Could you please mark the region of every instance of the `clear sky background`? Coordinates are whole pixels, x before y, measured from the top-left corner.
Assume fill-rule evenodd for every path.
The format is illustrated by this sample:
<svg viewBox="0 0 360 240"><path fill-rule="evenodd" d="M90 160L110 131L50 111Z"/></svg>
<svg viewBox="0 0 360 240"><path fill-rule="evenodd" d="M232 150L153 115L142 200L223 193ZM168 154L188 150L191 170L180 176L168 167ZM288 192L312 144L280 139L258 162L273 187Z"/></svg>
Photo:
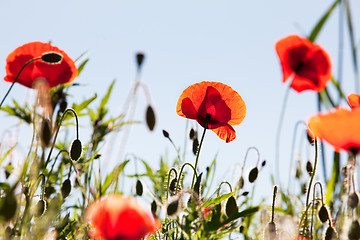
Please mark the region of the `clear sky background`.
<svg viewBox="0 0 360 240"><path fill-rule="evenodd" d="M71 89L69 103L78 102L97 93L102 96L113 79L117 79L110 102L112 116L119 114L135 77L136 70L135 53L142 50L146 55L141 79L149 86L153 106L156 112L157 120L155 132L148 131L145 125L132 126L126 150L148 161L154 168L158 167L160 156L167 152L170 159L174 159L176 154L171 145L162 135L162 129L166 129L175 143L183 149L186 120L177 115L175 109L178 98L184 89L190 85L205 80L222 82L232 87L241 95L247 106L247 114L242 124L235 127L237 137L232 143L226 143L211 132L207 133L200 158L199 167L202 172L210 164L214 156L218 154L217 180L230 179L235 165L241 163L248 147L255 146L259 149L262 159L267 159L267 165L260 174L259 181L265 188L255 194L271 199L270 173L274 173L275 139L283 98L288 84L282 84L282 73L274 47L276 41L290 34L308 35L313 27L333 2L329 0L307 0L299 1L283 0L273 1L265 0L243 1L239 0L159 1L88 1L79 0L58 2L45 0L19 1L0 1L0 29L1 33L0 58L0 76L5 76L5 60L7 55L17 47L31 41L50 41L75 59L85 52L90 60L81 75L75 81L82 86ZM291 90L281 134L281 181L286 184L289 172L290 147L295 123L299 120L305 120L316 111L316 95L309 91L298 94ZM337 78L339 18L339 9L336 9L316 41L328 51L333 63L333 73ZM343 75L346 94L354 91L354 79L349 53L349 39L345 30L344 39L344 66ZM359 45L359 16L360 2L350 0L353 12L355 36ZM10 104L12 98L22 103L28 90L17 84L5 104ZM140 93L134 120L144 120L146 105L144 94ZM0 132L14 126L13 118L8 118L4 113L0 113L1 121ZM21 139L19 150L26 152L31 136ZM11 84L0 80L0 96L4 95ZM254 167L256 155L252 152L249 157L246 169ZM115 164L119 145L115 142L110 161ZM88 139L89 135L85 127L80 132L80 138ZM196 161L189 149L186 160L190 162ZM84 118L83 127L88 123L88 119Z"/></svg>

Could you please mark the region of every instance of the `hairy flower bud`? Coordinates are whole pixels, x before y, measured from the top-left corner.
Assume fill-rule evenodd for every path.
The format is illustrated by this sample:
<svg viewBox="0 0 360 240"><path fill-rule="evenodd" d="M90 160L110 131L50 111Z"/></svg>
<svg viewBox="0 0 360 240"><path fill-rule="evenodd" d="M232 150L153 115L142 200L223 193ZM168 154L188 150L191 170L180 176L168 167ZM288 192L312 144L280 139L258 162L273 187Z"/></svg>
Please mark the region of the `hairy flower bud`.
<svg viewBox="0 0 360 240"><path fill-rule="evenodd" d="M62 196L64 199L70 194L71 190L71 184L70 179L66 179L63 183L61 189Z"/></svg>
<svg viewBox="0 0 360 240"><path fill-rule="evenodd" d="M235 200L234 196L230 196L227 201L225 209L226 213L227 216L230 217L234 214L238 212L238 205L237 207L236 198Z"/></svg>
<svg viewBox="0 0 360 240"><path fill-rule="evenodd" d="M143 192L143 186L140 180L138 179L136 183L136 193L138 196L142 196Z"/></svg>
<svg viewBox="0 0 360 240"><path fill-rule="evenodd" d="M146 112L146 122L149 129L151 132L154 129L156 121L155 114L153 108L149 105Z"/></svg>
<svg viewBox="0 0 360 240"><path fill-rule="evenodd" d="M258 173L259 172L257 167L256 167L252 169L249 174L248 179L250 183L252 183L257 179Z"/></svg>
<svg viewBox="0 0 360 240"><path fill-rule="evenodd" d="M77 161L80 157L82 152L82 145L80 140L79 139L75 139L72 144L70 150L70 157L73 161Z"/></svg>

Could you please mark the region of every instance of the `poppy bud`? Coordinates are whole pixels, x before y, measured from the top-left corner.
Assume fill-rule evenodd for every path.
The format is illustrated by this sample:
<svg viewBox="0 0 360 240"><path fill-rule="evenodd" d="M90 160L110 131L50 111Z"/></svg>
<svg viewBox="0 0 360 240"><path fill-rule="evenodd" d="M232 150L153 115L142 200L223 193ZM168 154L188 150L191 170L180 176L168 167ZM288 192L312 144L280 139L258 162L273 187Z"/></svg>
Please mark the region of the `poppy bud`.
<svg viewBox="0 0 360 240"><path fill-rule="evenodd" d="M136 58L138 69L140 69L142 65L145 55L142 53L140 52L136 54Z"/></svg>
<svg viewBox="0 0 360 240"><path fill-rule="evenodd" d="M189 133L189 137L192 141L195 136L195 131L192 127Z"/></svg>
<svg viewBox="0 0 360 240"><path fill-rule="evenodd" d="M47 186L45 189L45 197L49 199L51 195L52 194L56 192L55 188L52 186Z"/></svg>
<svg viewBox="0 0 360 240"><path fill-rule="evenodd" d="M176 191L177 179L178 178L175 178L170 182L169 189L171 192L175 192Z"/></svg>
<svg viewBox="0 0 360 240"><path fill-rule="evenodd" d="M138 179L136 183L136 193L138 196L142 196L143 192L143 186L140 180Z"/></svg>
<svg viewBox="0 0 360 240"><path fill-rule="evenodd" d="M336 231L330 224L326 230L324 237L324 240L336 240L338 239Z"/></svg>
<svg viewBox="0 0 360 240"><path fill-rule="evenodd" d="M238 212L238 207L236 202L236 198L235 200L234 196L230 196L227 201L225 209L226 210L226 214L229 218L230 217L234 214Z"/></svg>
<svg viewBox="0 0 360 240"><path fill-rule="evenodd" d="M360 225L358 221L357 220L353 220L349 229L348 236L349 240L356 240L360 239Z"/></svg>
<svg viewBox="0 0 360 240"><path fill-rule="evenodd" d="M12 191L8 193L7 192L6 196L0 199L1 208L0 209L0 219L3 218L3 220L7 221L13 218L16 212L17 208L17 201L13 191Z"/></svg>
<svg viewBox="0 0 360 240"><path fill-rule="evenodd" d="M249 174L248 178L250 183L252 183L257 179L258 173L258 168L256 167L252 169Z"/></svg>
<svg viewBox="0 0 360 240"><path fill-rule="evenodd" d="M242 224L239 228L239 233L243 233L244 229L244 226Z"/></svg>
<svg viewBox="0 0 360 240"><path fill-rule="evenodd" d="M353 193L349 195L348 200L348 206L353 209L357 207L359 202L359 198L357 193L355 192L353 192Z"/></svg>
<svg viewBox="0 0 360 240"><path fill-rule="evenodd" d="M239 180L238 186L239 184L239 189L242 189L244 185L244 179L242 175Z"/></svg>
<svg viewBox="0 0 360 240"><path fill-rule="evenodd" d="M269 222L266 227L264 233L264 240L270 240L277 239L277 233L276 226L274 222Z"/></svg>
<svg viewBox="0 0 360 240"><path fill-rule="evenodd" d="M169 133L165 130L163 130L163 134L165 138L169 138Z"/></svg>
<svg viewBox="0 0 360 240"><path fill-rule="evenodd" d="M41 125L41 131L40 136L42 144L46 147L49 146L52 136L52 130L50 121L48 119L44 118Z"/></svg>
<svg viewBox="0 0 360 240"><path fill-rule="evenodd" d="M312 175L313 168L312 163L308 160L306 164L306 169L310 176Z"/></svg>
<svg viewBox="0 0 360 240"><path fill-rule="evenodd" d="M66 179L63 183L61 189L62 196L64 199L70 194L71 190L71 184L70 179Z"/></svg>
<svg viewBox="0 0 360 240"><path fill-rule="evenodd" d="M167 210L167 215L170 216L174 215L178 210L179 206L179 199L177 198L172 201L168 203Z"/></svg>
<svg viewBox="0 0 360 240"><path fill-rule="evenodd" d="M82 152L82 145L80 140L79 139L75 139L72 144L70 150L70 157L73 161L77 161L80 157Z"/></svg>
<svg viewBox="0 0 360 240"><path fill-rule="evenodd" d="M312 145L314 145L314 138L311 132L310 131L306 131L307 137L308 142Z"/></svg>
<svg viewBox="0 0 360 240"><path fill-rule="evenodd" d="M41 58L45 63L52 64L57 64L61 63L61 62L63 58L61 54L56 52L46 52L48 53L44 53L41 57Z"/></svg>
<svg viewBox="0 0 360 240"><path fill-rule="evenodd" d="M266 160L264 160L261 165L262 165L263 168L266 164Z"/></svg>
<svg viewBox="0 0 360 240"><path fill-rule="evenodd" d="M151 212L154 214L152 215L156 215L157 211L157 204L155 200L153 200L153 202L151 204Z"/></svg>
<svg viewBox="0 0 360 240"><path fill-rule="evenodd" d="M329 220L329 214L327 208L326 209L325 205L322 205L320 208L319 213L318 211L318 216L321 222L324 223L328 220Z"/></svg>
<svg viewBox="0 0 360 240"><path fill-rule="evenodd" d="M34 215L35 217L39 217L43 215L45 213L46 209L46 201L42 199L40 199L36 205L35 207L35 211Z"/></svg>
<svg viewBox="0 0 360 240"><path fill-rule="evenodd" d="M202 175L204 173L200 173L198 176L194 185L194 189L193 189L195 193L196 191L197 195L200 195L200 187Z"/></svg>
<svg viewBox="0 0 360 240"><path fill-rule="evenodd" d="M146 112L146 122L149 129L151 132L154 129L156 121L155 116L155 114L152 107L149 105Z"/></svg>
<svg viewBox="0 0 360 240"><path fill-rule="evenodd" d="M249 193L250 192L246 191L241 194L246 197Z"/></svg>
<svg viewBox="0 0 360 240"><path fill-rule="evenodd" d="M67 108L67 104L68 104L66 100L64 98L60 103L59 108L59 112L63 113L66 109Z"/></svg>
<svg viewBox="0 0 360 240"><path fill-rule="evenodd" d="M194 155L196 155L198 150L199 143L197 138L196 137L193 141L193 143L192 150Z"/></svg>

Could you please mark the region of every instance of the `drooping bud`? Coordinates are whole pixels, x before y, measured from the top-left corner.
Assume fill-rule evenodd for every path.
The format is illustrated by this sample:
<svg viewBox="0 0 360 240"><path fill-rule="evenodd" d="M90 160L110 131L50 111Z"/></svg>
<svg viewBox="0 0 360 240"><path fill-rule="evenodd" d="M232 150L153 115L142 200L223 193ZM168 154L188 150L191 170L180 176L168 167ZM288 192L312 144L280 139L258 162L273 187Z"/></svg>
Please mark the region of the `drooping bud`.
<svg viewBox="0 0 360 240"><path fill-rule="evenodd" d="M172 179L171 183L170 181L169 189L171 192L175 192L176 191L177 179L178 178L173 178L175 179Z"/></svg>
<svg viewBox="0 0 360 240"><path fill-rule="evenodd" d="M242 224L239 228L239 233L243 233L244 229L244 226Z"/></svg>
<svg viewBox="0 0 360 240"><path fill-rule="evenodd" d="M244 179L242 175L239 180L239 184L238 182L239 189L242 189L244 185Z"/></svg>
<svg viewBox="0 0 360 240"><path fill-rule="evenodd" d="M155 114L153 108L149 105L146 112L146 122L148 127L150 131L154 131L153 130L155 126L156 121Z"/></svg>
<svg viewBox="0 0 360 240"><path fill-rule="evenodd" d="M49 146L52 136L52 128L50 120L46 118L44 118L41 124L41 129L40 136L42 144L46 147Z"/></svg>
<svg viewBox="0 0 360 240"><path fill-rule="evenodd" d="M235 200L234 196L230 196L227 201L225 209L226 210L226 214L229 218L230 217L234 214L238 212L238 207L236 202L236 198Z"/></svg>
<svg viewBox="0 0 360 240"><path fill-rule="evenodd" d="M354 192L350 194L348 198L348 206L353 209L354 209L358 206L359 202L359 197L357 193L355 192Z"/></svg>
<svg viewBox="0 0 360 240"><path fill-rule="evenodd" d="M198 150L199 143L197 138L194 138L193 143L192 150L194 155L196 155Z"/></svg>
<svg viewBox="0 0 360 240"><path fill-rule="evenodd" d="M42 199L40 199L37 203L35 207L34 217L35 215L35 217L39 217L41 216L45 213L46 209L46 201Z"/></svg>
<svg viewBox="0 0 360 240"><path fill-rule="evenodd" d="M195 131L192 127L189 133L189 137L192 141L194 139L195 135Z"/></svg>
<svg viewBox="0 0 360 240"><path fill-rule="evenodd" d="M71 184L70 179L66 179L63 183L61 189L62 197L65 199L68 195L69 197L69 195L71 191Z"/></svg>
<svg viewBox="0 0 360 240"><path fill-rule="evenodd" d="M325 205L322 205L319 210L318 215L319 218L322 223L324 223L330 219L329 216L329 214L327 208L326 209Z"/></svg>
<svg viewBox="0 0 360 240"><path fill-rule="evenodd" d="M73 161L77 161L80 157L82 152L82 145L80 140L79 139L75 139L72 144L70 150L70 157Z"/></svg>
<svg viewBox="0 0 360 240"><path fill-rule="evenodd" d="M50 64L57 64L61 63L61 62L63 58L63 57L60 53L54 52L46 52L48 53L44 53L41 57L41 58L45 63Z"/></svg>
<svg viewBox="0 0 360 240"><path fill-rule="evenodd" d="M306 164L306 169L307 171L310 176L312 175L313 169L312 163L308 160Z"/></svg>
<svg viewBox="0 0 360 240"><path fill-rule="evenodd" d="M242 196L246 196L245 197L250 193L248 191L244 191L242 194Z"/></svg>
<svg viewBox="0 0 360 240"><path fill-rule="evenodd" d="M175 199L169 202L167 208L167 215L170 216L171 216L177 213L179 206L179 198L175 198Z"/></svg>
<svg viewBox="0 0 360 240"><path fill-rule="evenodd" d="M262 167L264 167L266 166L266 160L263 160L262 165L261 163Z"/></svg>
<svg viewBox="0 0 360 240"><path fill-rule="evenodd" d="M338 239L336 230L330 225L329 225L325 232L324 239L325 240L336 240Z"/></svg>
<svg viewBox="0 0 360 240"><path fill-rule="evenodd" d="M59 107L59 112L62 113L66 110L68 104L66 100L64 99L62 100L61 101Z"/></svg>
<svg viewBox="0 0 360 240"><path fill-rule="evenodd" d="M360 225L358 221L359 220L353 220L351 224L349 229L348 236L349 240L359 240L360 238Z"/></svg>
<svg viewBox="0 0 360 240"><path fill-rule="evenodd" d="M138 69L140 70L145 57L144 53L139 52L139 53L136 54L136 58L137 64Z"/></svg>
<svg viewBox="0 0 360 240"><path fill-rule="evenodd" d="M153 200L153 202L151 204L151 211L154 216L156 216L157 212L157 204L155 200Z"/></svg>
<svg viewBox="0 0 360 240"><path fill-rule="evenodd" d="M165 130L163 130L163 134L165 138L169 138L169 133Z"/></svg>
<svg viewBox="0 0 360 240"><path fill-rule="evenodd" d="M252 169L249 174L248 179L250 183L252 183L257 179L258 173L258 168L256 167Z"/></svg>
<svg viewBox="0 0 360 240"><path fill-rule="evenodd" d="M136 183L136 193L138 196L142 196L143 192L143 186L140 180L138 179Z"/></svg>

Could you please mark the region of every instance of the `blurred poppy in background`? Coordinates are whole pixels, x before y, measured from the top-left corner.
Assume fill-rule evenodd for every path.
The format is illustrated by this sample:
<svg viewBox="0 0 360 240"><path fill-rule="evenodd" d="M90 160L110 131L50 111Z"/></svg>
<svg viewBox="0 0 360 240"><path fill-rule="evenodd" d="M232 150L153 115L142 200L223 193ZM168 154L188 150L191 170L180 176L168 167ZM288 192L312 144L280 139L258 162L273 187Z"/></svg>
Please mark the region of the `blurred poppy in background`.
<svg viewBox="0 0 360 240"><path fill-rule="evenodd" d="M13 82L20 70L29 60L40 57L47 53L55 53L63 58L57 63L51 63L40 60L34 61L24 68L17 81L19 83L32 89L36 80L43 80L50 88L62 84L72 82L77 75L78 71L73 60L63 51L49 43L35 42L30 42L19 47L9 54L6 60L6 75L4 81Z"/></svg>
<svg viewBox="0 0 360 240"><path fill-rule="evenodd" d="M353 93L349 95L348 94L347 101L348 103L351 108L352 109L359 108L360 106L360 96L357 94Z"/></svg>
<svg viewBox="0 0 360 240"><path fill-rule="evenodd" d="M359 153L360 147L360 109L349 110L342 108L337 108L327 113L320 113L310 118L308 126L314 135L322 140L324 140L330 144L334 147L336 151L340 151L342 149L355 154Z"/></svg>
<svg viewBox="0 0 360 240"><path fill-rule="evenodd" d="M295 35L291 35L278 41L275 47L281 64L283 75L283 82L286 82L292 76L292 81L290 85L295 91L300 92L307 90L312 90L318 92L322 91L325 87L327 83L331 78L331 63L328 54L318 45L309 41L308 39Z"/></svg>
<svg viewBox="0 0 360 240"><path fill-rule="evenodd" d="M87 212L87 219L90 224L90 236L95 239L100 239L113 240L117 239L136 240L140 240L150 233L157 231L160 227L160 224L139 204L135 198L129 198L118 195L109 195L97 200L90 206Z"/></svg>
<svg viewBox="0 0 360 240"><path fill-rule="evenodd" d="M236 135L235 131L232 126L241 124L246 114L246 106L240 95L230 87L220 82L210 82L204 81L192 85L185 89L179 98L176 109L178 115L187 118L196 120L201 126L207 129L211 129L213 131L223 140L229 142L235 139Z"/></svg>

